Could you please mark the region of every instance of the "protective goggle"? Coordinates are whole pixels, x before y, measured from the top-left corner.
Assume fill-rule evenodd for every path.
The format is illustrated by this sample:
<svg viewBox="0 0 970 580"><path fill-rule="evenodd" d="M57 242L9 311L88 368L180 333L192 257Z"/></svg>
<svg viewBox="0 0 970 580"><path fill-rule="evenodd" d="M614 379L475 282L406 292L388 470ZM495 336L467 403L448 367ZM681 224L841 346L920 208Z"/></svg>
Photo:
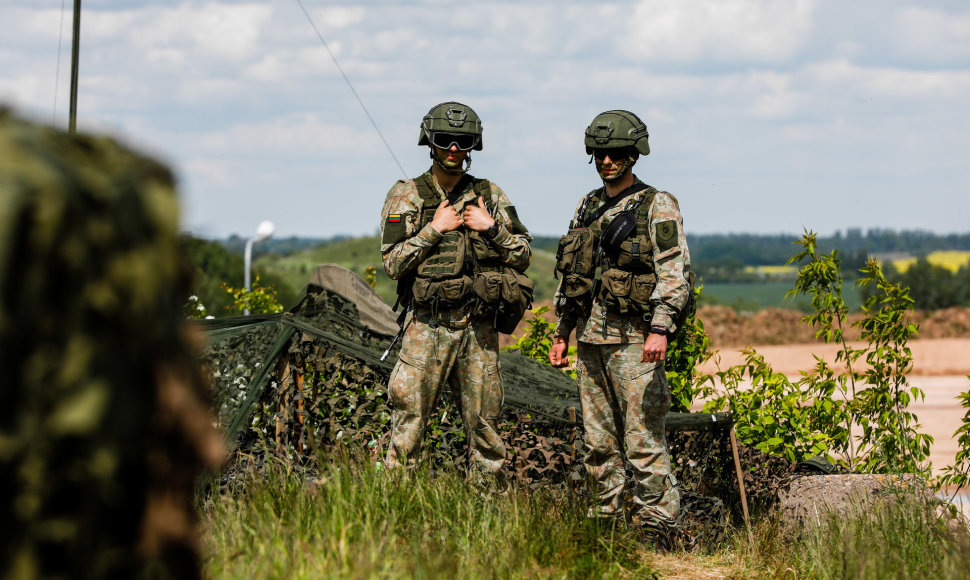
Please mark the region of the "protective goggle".
<svg viewBox="0 0 970 580"><path fill-rule="evenodd" d="M467 151L472 149L477 143L479 138L477 135L465 133L457 133L437 132L431 132L430 139L431 143L434 147L445 150L450 149L453 144L460 151Z"/></svg>
<svg viewBox="0 0 970 580"><path fill-rule="evenodd" d="M631 157L636 150L632 147L622 147L618 148L593 148L592 155L596 160L601 161L608 155L610 156L611 160L622 160Z"/></svg>
<svg viewBox="0 0 970 580"><path fill-rule="evenodd" d="M635 148L629 147L623 147L619 148L593 148L590 163L595 159L598 162L602 162L608 155L612 161L624 161L632 157L635 152Z"/></svg>

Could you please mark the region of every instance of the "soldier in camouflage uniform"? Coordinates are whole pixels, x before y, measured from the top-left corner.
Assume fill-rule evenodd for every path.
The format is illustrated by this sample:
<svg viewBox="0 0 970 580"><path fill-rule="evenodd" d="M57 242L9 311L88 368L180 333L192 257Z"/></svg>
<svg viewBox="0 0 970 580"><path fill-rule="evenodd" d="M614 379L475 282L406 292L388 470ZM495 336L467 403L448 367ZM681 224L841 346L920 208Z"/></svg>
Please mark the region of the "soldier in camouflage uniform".
<svg viewBox="0 0 970 580"><path fill-rule="evenodd" d="M471 150L482 150L482 126L478 116L470 107L453 101L434 106L422 120L418 145L429 145L432 167L416 179L400 180L388 191L382 210L382 259L386 273L398 282L399 304L403 305L403 340L398 361L389 379L389 398L392 409L392 431L385 464L391 468L415 464L431 413L446 382L450 385L461 415L469 446L469 469L479 475L502 477L506 450L496 427L504 396L501 384L495 312L486 302L491 291L521 276L531 262L530 237L505 193L494 183L468 175Z"/></svg>
<svg viewBox="0 0 970 580"><path fill-rule="evenodd" d="M224 451L220 434L213 428L207 389L193 361L196 341L187 336L180 310L189 294L190 271L179 248L177 203L171 173L158 163L129 151L107 137L73 136L21 121L0 109L0 374L0 536L0 578L201 578L194 490L202 468L218 466Z"/></svg>
<svg viewBox="0 0 970 580"><path fill-rule="evenodd" d="M586 149L604 185L582 198L557 253L557 274L562 277L555 298L558 322L548 360L556 367L568 365L567 351L570 335L576 329L579 385L588 454L585 459L598 503L590 510L590 516L609 518L627 516L650 529L666 532L677 522L680 498L666 446L664 419L670 405L670 393L665 374L664 363L668 339L676 327L675 319L688 303L690 259L678 204L672 195L643 184L631 171L639 156L649 154L647 127L629 111L614 110L599 114L585 131ZM632 487L629 506L623 506L624 487ZM631 468L632 482L626 482L625 463Z"/></svg>

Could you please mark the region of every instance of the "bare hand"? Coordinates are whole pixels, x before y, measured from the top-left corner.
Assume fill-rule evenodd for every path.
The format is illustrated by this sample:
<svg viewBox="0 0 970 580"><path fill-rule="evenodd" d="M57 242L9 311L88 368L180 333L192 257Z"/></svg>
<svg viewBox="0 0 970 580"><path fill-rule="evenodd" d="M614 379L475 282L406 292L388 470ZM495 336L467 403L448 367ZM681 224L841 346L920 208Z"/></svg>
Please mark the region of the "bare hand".
<svg viewBox="0 0 970 580"><path fill-rule="evenodd" d="M568 351L568 341L562 337L556 337L550 349L548 356L550 364L556 368L562 368L568 366L569 362L569 358L566 354Z"/></svg>
<svg viewBox="0 0 970 580"><path fill-rule="evenodd" d="M661 334L649 333L644 343L641 361L646 363L657 362L665 360L667 345L667 336Z"/></svg>
<svg viewBox="0 0 970 580"><path fill-rule="evenodd" d="M481 232L486 230L494 224L495 220L490 216L484 201L481 196L477 198L477 204L469 204L465 206L462 216L466 226L473 230Z"/></svg>
<svg viewBox="0 0 970 580"><path fill-rule="evenodd" d="M458 213L455 207L449 204L448 200L444 199L439 205L436 210L430 225L437 231L442 234L457 229L463 225L462 217Z"/></svg>

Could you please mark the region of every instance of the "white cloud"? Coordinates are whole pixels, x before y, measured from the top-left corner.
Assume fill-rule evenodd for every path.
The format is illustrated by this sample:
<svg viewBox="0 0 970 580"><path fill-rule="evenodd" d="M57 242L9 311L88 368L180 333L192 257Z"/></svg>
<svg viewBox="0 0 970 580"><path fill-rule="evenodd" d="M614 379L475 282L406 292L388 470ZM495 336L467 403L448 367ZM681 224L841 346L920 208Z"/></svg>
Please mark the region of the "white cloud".
<svg viewBox="0 0 970 580"><path fill-rule="evenodd" d="M123 28L128 34L128 40L135 46L145 49L180 46L195 57L207 60L216 58L239 62L260 50L259 40L261 32L273 15L273 6L262 3L210 3L202 4L185 2L174 8L165 8L140 11L137 21L128 23ZM124 19L126 15L94 12L92 16L96 34L100 26L106 29Z"/></svg>
<svg viewBox="0 0 970 580"><path fill-rule="evenodd" d="M640 52L633 59L641 58L654 62L710 62L733 63L746 62L769 63L780 62L792 57L802 46L812 31L815 0L682 0L674 3L664 0L640 0L627 23L627 34L618 35L617 44L619 50L629 42Z"/></svg>
<svg viewBox="0 0 970 580"><path fill-rule="evenodd" d="M902 51L921 58L928 62L941 63L965 61L970 57L970 14L965 6L963 12L955 14L920 6L918 7L907 7L899 11L893 19L894 29L893 39Z"/></svg>

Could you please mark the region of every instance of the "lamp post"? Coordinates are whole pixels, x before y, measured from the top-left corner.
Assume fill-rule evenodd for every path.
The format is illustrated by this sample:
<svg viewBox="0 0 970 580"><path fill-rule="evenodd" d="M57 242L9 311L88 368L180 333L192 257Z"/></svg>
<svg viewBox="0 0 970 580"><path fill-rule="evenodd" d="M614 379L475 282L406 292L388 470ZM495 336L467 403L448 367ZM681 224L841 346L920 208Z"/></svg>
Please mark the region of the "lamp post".
<svg viewBox="0 0 970 580"><path fill-rule="evenodd" d="M250 280L252 247L254 243L266 240L272 237L275 231L275 227L273 223L269 221L262 221L257 228L256 235L248 239L245 248L244 260L245 264L245 272L244 274L245 288L248 294L251 287ZM249 315L250 311L244 308L244 315Z"/></svg>

